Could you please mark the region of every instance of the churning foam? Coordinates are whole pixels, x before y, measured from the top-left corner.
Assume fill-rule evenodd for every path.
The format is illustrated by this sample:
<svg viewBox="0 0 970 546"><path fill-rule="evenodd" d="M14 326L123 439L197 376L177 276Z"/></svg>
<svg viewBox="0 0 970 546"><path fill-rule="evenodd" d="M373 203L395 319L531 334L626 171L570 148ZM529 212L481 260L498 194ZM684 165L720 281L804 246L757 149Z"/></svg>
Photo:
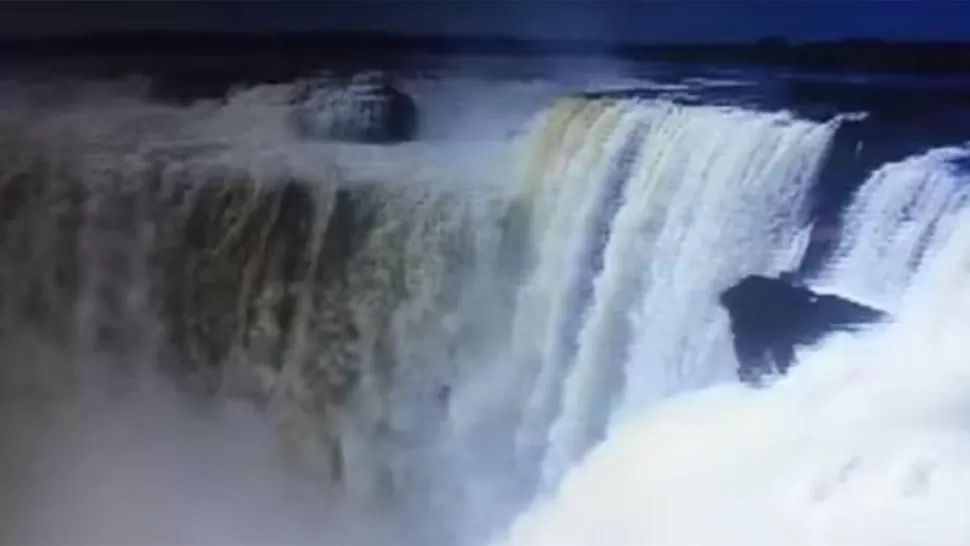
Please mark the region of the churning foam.
<svg viewBox="0 0 970 546"><path fill-rule="evenodd" d="M863 334L839 336L800 355L801 365L771 389L755 391L733 384L680 395L622 425L568 475L553 496L542 500L521 517L498 543L504 546L637 545L745 546L794 545L964 545L970 532L964 508L970 504L970 368L966 361L970 346L965 333L970 317L970 214L954 212L954 227L916 273L894 323Z"/></svg>

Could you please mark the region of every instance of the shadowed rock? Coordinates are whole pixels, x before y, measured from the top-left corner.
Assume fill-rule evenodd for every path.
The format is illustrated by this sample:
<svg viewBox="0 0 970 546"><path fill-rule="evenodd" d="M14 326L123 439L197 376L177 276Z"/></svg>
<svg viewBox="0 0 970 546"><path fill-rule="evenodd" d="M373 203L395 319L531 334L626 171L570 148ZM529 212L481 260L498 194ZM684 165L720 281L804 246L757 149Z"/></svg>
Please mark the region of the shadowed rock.
<svg viewBox="0 0 970 546"><path fill-rule="evenodd" d="M720 299L730 316L734 347L739 362L738 375L745 383L758 385L765 375L786 373L794 360L794 351L797 346L813 345L832 332L851 331L886 318L885 312L833 295L818 294L806 288L794 285L785 278L777 279L751 274L722 293Z"/></svg>

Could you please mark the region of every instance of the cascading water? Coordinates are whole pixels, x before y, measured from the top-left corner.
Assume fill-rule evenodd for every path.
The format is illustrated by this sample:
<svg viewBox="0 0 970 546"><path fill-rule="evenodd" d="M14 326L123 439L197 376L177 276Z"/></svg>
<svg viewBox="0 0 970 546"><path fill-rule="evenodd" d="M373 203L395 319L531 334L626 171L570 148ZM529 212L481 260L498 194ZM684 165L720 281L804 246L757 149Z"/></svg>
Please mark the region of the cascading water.
<svg viewBox="0 0 970 546"><path fill-rule="evenodd" d="M733 367L724 348L726 328L715 301L715 293L749 271L778 271L792 265L777 262L779 251L787 249L801 225L805 197L837 124L817 125L776 115L712 108L685 108L663 103L620 104L594 119L596 124L610 124L612 115L628 123L602 145L607 154L597 154L598 126L584 127L585 119L576 120L584 139L580 153L564 149L544 174L543 189L562 200L550 203L544 194L536 200L537 226L550 234L537 237L540 247L536 271L524 287L516 333L527 347L519 351L536 351L541 366L518 432L520 444L537 444L550 450L542 465L547 485L601 436L613 411L624 406L640 408L661 396L727 376ZM607 169L602 174L584 164L585 154L596 154ZM522 365L517 365L516 382L527 382ZM575 170L562 176L557 169L560 164ZM558 224L544 221L543 213L560 219ZM528 348L535 339L543 340L544 347ZM703 268L694 260L707 255ZM583 108L605 108L596 102Z"/></svg>
<svg viewBox="0 0 970 546"><path fill-rule="evenodd" d="M793 267L791 248L802 240L808 194L840 120L820 124L778 114L710 107L685 107L661 101L568 100L557 103L538 119L526 157L520 205L528 210L531 254L515 306L511 345L496 355L487 380L474 381L454 398L451 440L468 443L487 460L459 467L458 476L487 475L488 487L475 480L464 492L473 517L482 517L482 505L507 507L556 486L561 475L606 435L610 426L672 394L732 377L735 367L726 320L717 303L717 293L749 272L776 273ZM508 479L517 485L511 494L500 485ZM487 446L473 443L487 437Z"/></svg>
<svg viewBox="0 0 970 546"><path fill-rule="evenodd" d="M892 282L872 286L883 296L901 302L895 323L861 335L837 337L800 355L801 366L773 388L757 392L730 385L679 395L623 423L567 477L552 498L534 504L497 543L512 546L615 544L713 544L964 544L970 530L964 517L950 508L970 501L970 438L966 430L967 343L965 335L970 214L960 196L966 187L957 162L965 152L948 147L881 168L859 191L849 211L847 236L826 273L826 286L836 291L864 287L857 275L870 271ZM888 203L917 203L904 218ZM874 257L871 248L893 249Z"/></svg>
<svg viewBox="0 0 970 546"><path fill-rule="evenodd" d="M287 111L255 90L223 105L203 103L184 108L156 104L135 96L80 98L38 108L20 106L3 111L2 184L2 351L6 362L3 386L12 416L62 405L51 427L4 421L4 432L19 438L49 428L56 437L23 459L52 460L47 474L32 474L24 488L54 492L33 500L39 509L77 510L77 501L53 502L60 487L53 479L95 488L87 476L111 471L96 465L132 465L159 441L143 437L157 419L191 419L166 379L190 390L246 398L266 408L303 460L363 496L392 497L427 483L415 464L442 408L441 394L475 340L462 344L473 324L495 318L458 311L500 293L499 237L504 197L477 186L444 186L433 169L415 172L399 161L400 180L375 180L390 167L367 161L372 157L393 158L393 149L363 147L364 160L340 155L341 145L287 142L275 118ZM236 544L242 530L227 528L229 520L193 521L173 535L124 512L97 501L71 540L132 543L140 525L146 525L143 542L224 541ZM187 472L222 476L211 468L221 458L201 443L196 465L191 450L153 467L163 481L183 483ZM226 452L225 468L238 468L240 485L217 478L212 490L234 489L258 496L256 481L275 471L235 462ZM307 522L276 513L265 527L281 534L264 540L306 541ZM11 539L19 543L64 541L71 531L37 522ZM159 482L135 480L129 492L122 481L111 480L106 490L146 501ZM175 442L198 442L198 427L163 426L160 435ZM94 469L51 454L61 452L94 460ZM150 509L187 516L185 507L159 503ZM88 439L103 433L111 439L102 452ZM199 420L222 420L217 410L200 410ZM226 441L236 441L234 418L227 418ZM132 520L112 534L117 518ZM472 175L455 177L456 184L475 179ZM443 153L460 165L463 155ZM147 400L164 399L161 410ZM261 108L241 108L238 101Z"/></svg>
<svg viewBox="0 0 970 546"><path fill-rule="evenodd" d="M965 470L949 455L968 451L954 425L931 421L961 402L945 385L959 385L966 220L961 148L942 149L886 166L873 174L847 210L841 244L815 283L847 294L900 303L899 322L875 333L838 339L804 352L794 375L758 393L736 386L727 319L716 294L748 273L773 274L795 268L807 243L811 192L843 118L812 122L790 113L679 104L657 99L563 97L537 84L509 122L490 120L488 131L449 127L452 115L485 122L487 114L440 105L423 139L391 146L299 140L287 126L294 86L262 86L178 108L129 92L84 91L45 105L34 90L3 87L13 106L0 110L0 356L24 365L3 368L3 404L44 410L11 425L35 447L6 452L0 468L15 491L40 490L33 502L71 508L84 500L60 492L59 479L80 491L97 490L90 504L45 534L45 519L34 520L16 543L276 543L387 544L392 539L325 534L309 520L343 520L343 513L309 494L299 509L255 501L276 479L259 474L270 455L247 451L245 462L231 453L240 425L211 408L197 427L169 426L198 418L170 388L204 393L202 406L227 398L251 401L275 426L242 442L272 444L278 431L302 461L340 484L343 495L404 509L406 531L442 533L416 543L483 544L521 513L498 541L517 546L581 544L808 544L889 543L850 523L884 521L875 485L927 500L889 507L904 520L947 501L964 501ZM933 342L947 350L929 376L908 382L907 359ZM937 512L939 545L970 533L963 524ZM141 489L145 514L133 515L110 499L125 497L128 480ZM218 492L185 502L178 491L208 478L222 480ZM900 452L905 432L928 438L928 446ZM170 525L150 521L146 513L180 513ZM147 456L155 464L144 480L132 468ZM21 520L0 503L0 523ZM265 526L260 518L274 510L288 512ZM122 533L97 522L129 522ZM39 430L55 430L43 443L32 436ZM410 82L410 89L434 88L434 82ZM235 481L258 473L248 487ZM537 114L522 130L526 110Z"/></svg>
<svg viewBox="0 0 970 546"><path fill-rule="evenodd" d="M830 261L830 266L814 283L821 288L830 288L888 309L894 309L926 253L932 253L955 229L955 221L970 196L970 185L959 164L970 156L970 149L953 147L938 149L884 166L877 170L861 188L845 214L846 223L839 245Z"/></svg>

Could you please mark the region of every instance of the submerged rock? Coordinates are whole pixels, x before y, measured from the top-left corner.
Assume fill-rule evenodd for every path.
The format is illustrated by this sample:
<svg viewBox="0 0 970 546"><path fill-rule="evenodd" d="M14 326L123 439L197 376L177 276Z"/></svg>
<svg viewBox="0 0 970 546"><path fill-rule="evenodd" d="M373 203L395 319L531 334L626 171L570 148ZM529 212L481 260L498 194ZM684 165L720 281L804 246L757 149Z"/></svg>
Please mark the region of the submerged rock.
<svg viewBox="0 0 970 546"><path fill-rule="evenodd" d="M293 118L298 135L309 138L375 143L397 142L413 139L417 129L418 112L415 100L394 86L386 75L376 72L360 74L351 79L349 86L331 85L323 81L309 83L297 93Z"/></svg>
<svg viewBox="0 0 970 546"><path fill-rule="evenodd" d="M834 295L818 294L806 288L794 285L788 279L749 275L722 293L720 299L730 316L734 347L739 362L738 375L741 380L750 384L759 384L764 376L772 374L785 374L794 361L794 351L797 346L814 344L829 334L838 331L851 331L868 324L884 320L887 316L885 312Z"/></svg>

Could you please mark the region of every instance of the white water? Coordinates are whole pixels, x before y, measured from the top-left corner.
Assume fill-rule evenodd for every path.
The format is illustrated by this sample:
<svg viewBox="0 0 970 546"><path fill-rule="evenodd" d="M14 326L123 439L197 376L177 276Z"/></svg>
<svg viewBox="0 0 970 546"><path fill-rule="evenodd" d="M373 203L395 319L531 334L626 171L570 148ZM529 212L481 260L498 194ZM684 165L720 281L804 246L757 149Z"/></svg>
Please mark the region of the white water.
<svg viewBox="0 0 970 546"><path fill-rule="evenodd" d="M155 103L135 90L95 87L72 94L53 89L51 104L33 104L43 94L14 84L3 88L6 100L0 110L0 181L14 185L37 181L37 189L13 218L5 217L2 250L3 297L0 442L7 446L0 455L0 542L22 544L368 544L407 543L421 523L401 525L388 510L341 501L347 490L365 490L392 470L424 487L423 476L412 477L408 448L424 441L427 407L449 372L446 337L463 323L445 319L459 274L490 258L503 197L500 188L510 142L501 139L454 146L417 142L399 146L361 146L299 141L285 124L287 110L275 89L259 88L234 94L225 104L202 102L183 107ZM111 376L142 371L154 380L156 310L146 309L145 294L164 271L149 256L155 238L185 220L174 207L169 218L154 217L153 184L173 193L226 182L242 184L256 193L292 179L321 188L307 255L320 250L320 226L327 226L333 190L363 182L383 190L373 201L375 227L364 236L348 283L355 296L346 307L326 306L310 334L311 364L336 376L349 365L362 369L367 376L354 401L360 427L329 410L314 414L323 381L310 386L304 362L294 357L284 377L271 376L283 409L271 415L232 408L191 406L195 399L181 400L170 382L157 379L144 393ZM327 478L305 470L299 457L280 457L281 435L273 425L295 421L301 443L337 437L350 462L344 467L347 488L316 487ZM58 353L57 340L17 344L24 317L18 315L38 291L68 336L82 341ZM144 353L108 358L83 352L88 330L113 325ZM77 269L81 286L78 306L59 294L55 277L66 263L67 276ZM395 371L393 390L381 365L378 343L387 340L405 366ZM360 325L363 341L346 343L331 332L340 329L341 311ZM106 402L90 411L74 411L78 397ZM87 385L77 385L75 371L98 369ZM111 399L104 393L117 383L125 398ZM78 226L62 221L80 209ZM370 458L354 458L354 448L366 449ZM328 444L316 452L332 456ZM217 313L231 316L232 306Z"/></svg>
<svg viewBox="0 0 970 546"><path fill-rule="evenodd" d="M556 487L563 473L615 427L672 394L733 378L736 369L726 317L717 304L717 293L747 274L786 271L802 256L807 195L840 120L822 124L796 119L787 114L709 107L684 107L661 101L594 101L570 99L558 102L537 120L524 160L525 176L518 203L529 212L528 236L532 257L515 304L511 343L456 394L450 412L447 459L462 486L451 496L449 518L469 518L459 524L474 542L489 518L500 521L504 512L539 491L540 496Z"/></svg>
<svg viewBox="0 0 970 546"><path fill-rule="evenodd" d="M970 315L970 213L950 211L951 230L935 231L931 217L938 208L921 208L919 237L938 236L937 251L922 262L912 260L912 248L902 245L868 265L896 270L907 264L916 271L903 300L897 322L861 335L837 337L799 355L801 365L773 388L755 391L734 384L679 395L651 409L643 410L616 430L568 475L552 497L540 500L495 543L507 546L633 545L754 546L782 544L831 546L964 545L970 532L964 508L970 501L970 370L965 332ZM854 207L876 214L881 192L912 192L898 200L919 201L927 172L909 169L920 157L881 170L883 183L899 184L889 188L863 188ZM861 254L871 245L884 245L883 236L898 219L896 210L888 206L881 219L888 225L859 232L856 247ZM952 190L949 167L938 165L941 171L931 177L944 193ZM922 160L952 153L944 149L922 156ZM908 182L903 173L917 178Z"/></svg>
<svg viewBox="0 0 970 546"><path fill-rule="evenodd" d="M71 132L113 161L149 153L141 145L199 147L189 163L231 168L266 183L290 176L321 184L365 182L409 190L388 198L358 262L351 288L360 291L352 306L368 341L387 334L401 367L382 377L371 353L354 353L366 377L339 426L351 488L368 489L390 472L401 487L421 488L452 477L460 485L441 498L435 517L453 520L462 538L477 539L537 486L543 494L512 528L506 543L517 546L588 544L955 544L970 531L939 503L965 503L966 473L956 461L968 451L950 406L964 403L952 390L964 390L958 313L967 242L957 238L954 185L937 193L935 160L914 160L923 179L884 176L910 184L886 200L918 203L915 233L892 259L860 258L852 271L882 264L898 278L931 230L937 265L921 274L902 322L882 334L835 341L804 357L805 364L776 388L759 393L727 385L683 395L732 377L735 365L715 293L747 273L776 273L796 262L803 247L805 198L839 121L817 124L782 114L651 102L566 100L545 111L526 142L514 138L526 113L549 94L539 85L515 108L514 120L488 120L488 109L453 103L439 109L425 141L390 147L297 142L283 124L285 109L267 88L237 94L226 105L199 104L183 109L114 98L49 115L37 131L52 135ZM83 534L95 540L176 539L218 542L294 540L387 544L387 538L351 537L359 527L348 514L348 528L322 533L317 492L296 495L315 507L294 506L285 478L265 469L268 432L236 415L212 426L180 426L198 415L175 415L155 437L154 406L138 402L128 416L95 416L93 440L54 445L49 451L85 454L93 466L67 464L65 474L76 491L106 487L96 496L62 494L55 484L40 506L35 528L72 510L94 522ZM516 277L490 261L499 245L495 192L514 180L509 152L523 144L526 176L513 208L529 217L524 237L533 257L511 317L502 315L501 288ZM870 219L846 250L846 264L885 233L894 218L862 193L855 208ZM437 452L421 444L438 433L440 382L458 381ZM454 290L453 262L476 273L462 279L462 301L440 314ZM516 337L482 336L481 323L504 321ZM162 491L162 498L119 507L112 498ZM933 350L944 351L925 368L935 373L914 376L912 363ZM386 293L398 278L413 292L410 301L396 301ZM35 536L68 543L73 529L56 526ZM492 123L481 132L451 132L449 116L463 120L458 126ZM141 461L170 456L142 477L133 469ZM210 496L190 493L194 480L220 486ZM170 512L170 527L150 521L154 511ZM340 364L337 348L318 365ZM500 105L500 99L480 93L473 100ZM311 390L297 373L293 378L302 395ZM126 520L128 527L97 526L107 520ZM945 227L930 218L942 210L948 213ZM312 434L325 425L307 418ZM871 180L874 195L887 190Z"/></svg>
<svg viewBox="0 0 970 546"><path fill-rule="evenodd" d="M860 189L845 213L845 226L830 265L813 284L824 290L838 290L842 294L872 303L884 309L896 309L917 266L927 254L933 255L956 227L959 213L970 198L970 176L960 170L956 162L970 159L970 147L950 147L937 149L886 165L875 171Z"/></svg>
<svg viewBox="0 0 970 546"><path fill-rule="evenodd" d="M788 116L709 107L681 107L666 103L606 102L563 106L565 112L553 109L550 116L575 114L561 130L563 142L531 183L540 185L534 198L533 238L537 247L536 268L521 291L517 312L512 360L517 384L530 389L517 434L520 455L527 465L538 456L544 486L553 486L563 471L600 439L611 419L650 404L671 393L732 376L734 367L724 318L716 303L716 293L750 272L774 273L790 266L788 250L798 237L805 197L839 121L823 125L797 120ZM561 136L552 131L540 134L540 140Z"/></svg>

